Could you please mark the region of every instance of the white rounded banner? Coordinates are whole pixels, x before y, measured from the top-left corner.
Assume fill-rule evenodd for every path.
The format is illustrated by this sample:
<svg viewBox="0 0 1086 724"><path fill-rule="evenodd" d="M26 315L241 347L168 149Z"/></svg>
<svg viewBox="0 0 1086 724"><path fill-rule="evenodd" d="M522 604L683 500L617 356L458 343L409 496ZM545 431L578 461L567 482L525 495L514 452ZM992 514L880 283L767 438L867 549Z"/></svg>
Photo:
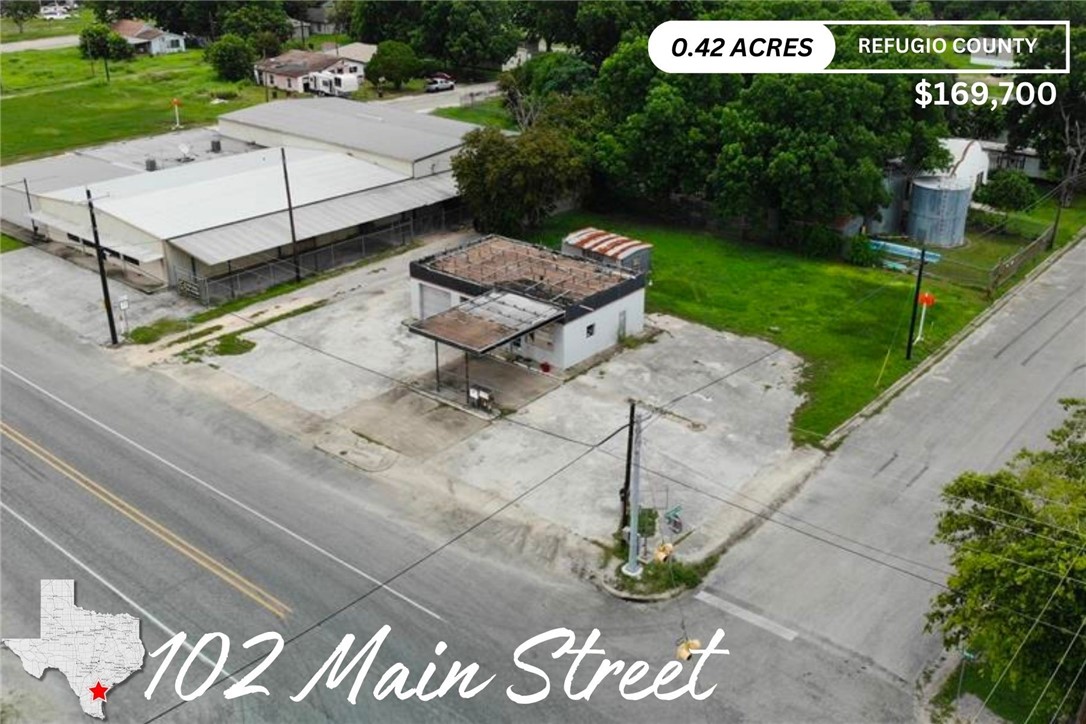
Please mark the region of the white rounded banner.
<svg viewBox="0 0 1086 724"><path fill-rule="evenodd" d="M656 27L650 36L648 46L650 58L656 67L667 73L707 74L712 73L816 73L825 69L833 59L835 52L835 38L827 26L818 21L667 21Z"/></svg>

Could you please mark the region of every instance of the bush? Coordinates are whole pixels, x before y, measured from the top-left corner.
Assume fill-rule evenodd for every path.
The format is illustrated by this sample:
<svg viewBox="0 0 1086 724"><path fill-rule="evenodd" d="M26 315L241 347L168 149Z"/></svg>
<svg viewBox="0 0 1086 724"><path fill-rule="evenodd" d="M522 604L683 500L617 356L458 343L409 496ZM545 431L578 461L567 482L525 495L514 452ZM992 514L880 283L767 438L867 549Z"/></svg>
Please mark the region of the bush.
<svg viewBox="0 0 1086 724"><path fill-rule="evenodd" d="M816 258L833 258L839 254L842 247L842 238L840 234L826 227L812 226L805 230L799 246L800 251L804 256Z"/></svg>
<svg viewBox="0 0 1086 724"><path fill-rule="evenodd" d="M1023 172L1015 170L1001 170L992 174L988 182L977 190L975 197L977 201L1004 211L1017 211L1033 205L1038 199L1038 193L1036 188L1030 180Z"/></svg>
<svg viewBox="0 0 1086 724"><path fill-rule="evenodd" d="M875 248L870 240L864 237L858 236L847 239L845 243L844 258L848 263L862 267L881 267L884 257L884 252Z"/></svg>
<svg viewBox="0 0 1086 724"><path fill-rule="evenodd" d="M366 67L366 78L376 85L381 80L392 83L395 89L400 89L404 83L417 75L420 68L420 64L412 48L407 44L393 40L388 40L380 43L376 52Z"/></svg>
<svg viewBox="0 0 1086 724"><path fill-rule="evenodd" d="M205 58L214 68L221 79L229 81L237 81L250 77L254 58L251 46L242 37L228 33L209 46L205 51Z"/></svg>
<svg viewBox="0 0 1086 724"><path fill-rule="evenodd" d="M91 24L82 30L79 37L79 48L82 58L93 59L105 58L115 60L125 60L131 58L134 51L124 38L109 29L105 24Z"/></svg>

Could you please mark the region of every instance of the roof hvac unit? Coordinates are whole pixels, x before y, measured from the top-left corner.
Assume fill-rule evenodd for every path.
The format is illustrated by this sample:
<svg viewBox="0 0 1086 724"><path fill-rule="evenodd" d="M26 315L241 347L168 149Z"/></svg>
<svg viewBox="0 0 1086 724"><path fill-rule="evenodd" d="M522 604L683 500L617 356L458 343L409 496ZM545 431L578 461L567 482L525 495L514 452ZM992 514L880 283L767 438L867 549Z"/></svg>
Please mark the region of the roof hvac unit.
<svg viewBox="0 0 1086 724"><path fill-rule="evenodd" d="M157 163L156 159L152 158L147 158L145 161L145 171L152 172L157 170Z"/></svg>

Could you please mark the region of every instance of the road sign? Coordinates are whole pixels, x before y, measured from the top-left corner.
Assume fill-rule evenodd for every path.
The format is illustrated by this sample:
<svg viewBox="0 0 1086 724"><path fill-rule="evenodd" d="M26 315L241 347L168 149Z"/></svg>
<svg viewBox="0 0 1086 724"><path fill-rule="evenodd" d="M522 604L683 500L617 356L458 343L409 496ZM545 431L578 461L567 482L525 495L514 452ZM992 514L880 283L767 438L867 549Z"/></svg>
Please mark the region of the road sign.
<svg viewBox="0 0 1086 724"><path fill-rule="evenodd" d="M124 311L129 308L129 300L126 294L120 297L119 302L119 306L120 310Z"/></svg>
<svg viewBox="0 0 1086 724"><path fill-rule="evenodd" d="M933 294L926 292L922 292L919 296L919 303L926 308L934 305L936 300Z"/></svg>

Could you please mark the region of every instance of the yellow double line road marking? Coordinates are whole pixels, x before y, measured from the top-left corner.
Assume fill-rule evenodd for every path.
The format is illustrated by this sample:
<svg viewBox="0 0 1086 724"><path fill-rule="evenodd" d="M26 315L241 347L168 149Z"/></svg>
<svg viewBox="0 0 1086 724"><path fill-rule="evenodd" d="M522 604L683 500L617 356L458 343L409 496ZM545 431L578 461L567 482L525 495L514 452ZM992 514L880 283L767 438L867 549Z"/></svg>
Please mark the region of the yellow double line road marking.
<svg viewBox="0 0 1086 724"><path fill-rule="evenodd" d="M0 432L51 467L83 488L109 506L139 525L177 551L224 581L233 588L254 601L282 620L292 609L266 591L182 538L132 505L89 478L64 461L5 422L0 422Z"/></svg>

